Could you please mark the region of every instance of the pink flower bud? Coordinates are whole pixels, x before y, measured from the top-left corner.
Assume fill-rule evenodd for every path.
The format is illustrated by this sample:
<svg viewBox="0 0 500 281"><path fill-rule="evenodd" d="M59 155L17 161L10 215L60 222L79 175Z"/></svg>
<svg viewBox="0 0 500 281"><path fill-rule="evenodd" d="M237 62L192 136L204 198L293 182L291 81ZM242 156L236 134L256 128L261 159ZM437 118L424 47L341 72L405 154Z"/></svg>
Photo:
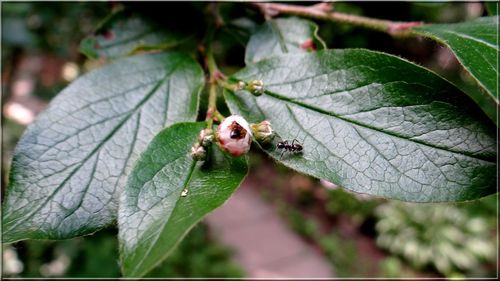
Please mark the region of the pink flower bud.
<svg viewBox="0 0 500 281"><path fill-rule="evenodd" d="M229 153L234 156L239 156L248 152L250 148L252 139L252 132L247 121L243 117L236 115L232 115L224 119L225 120L217 127L217 143L221 149Z"/></svg>

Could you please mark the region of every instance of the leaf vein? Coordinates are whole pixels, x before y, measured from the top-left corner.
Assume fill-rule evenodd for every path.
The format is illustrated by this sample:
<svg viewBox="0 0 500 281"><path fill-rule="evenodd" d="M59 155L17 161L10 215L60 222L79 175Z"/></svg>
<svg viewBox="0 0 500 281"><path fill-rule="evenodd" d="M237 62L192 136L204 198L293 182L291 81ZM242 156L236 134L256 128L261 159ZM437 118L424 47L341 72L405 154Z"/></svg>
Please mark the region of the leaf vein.
<svg viewBox="0 0 500 281"><path fill-rule="evenodd" d="M334 117L344 121L348 123L355 124L361 127L367 128L379 132L383 132L388 135L423 145L437 149L445 151L462 155L468 157L482 160L486 162L495 163L495 161L482 156L475 155L465 152L453 150L447 150L447 149L418 140L412 140L408 138L392 132L385 131L381 129L370 126L366 124L349 119L335 113L326 111L320 108L285 97L265 89L265 92L267 95L276 99L295 104L297 105L316 112Z"/></svg>
<svg viewBox="0 0 500 281"><path fill-rule="evenodd" d="M82 161L54 190L39 206L32 211L22 220L8 228L5 232L6 234L10 230L12 230L16 227L21 223L30 219L54 197L61 189L66 183L70 179L78 172L80 167L81 167L96 153L106 144L119 129L121 129L134 113L138 110L153 96L156 91L170 76L177 68L182 62L182 60L176 64L165 76L162 80L158 81L156 86L141 100L130 114L123 120L104 138L102 142L97 145L95 149L92 150L90 154L85 157Z"/></svg>

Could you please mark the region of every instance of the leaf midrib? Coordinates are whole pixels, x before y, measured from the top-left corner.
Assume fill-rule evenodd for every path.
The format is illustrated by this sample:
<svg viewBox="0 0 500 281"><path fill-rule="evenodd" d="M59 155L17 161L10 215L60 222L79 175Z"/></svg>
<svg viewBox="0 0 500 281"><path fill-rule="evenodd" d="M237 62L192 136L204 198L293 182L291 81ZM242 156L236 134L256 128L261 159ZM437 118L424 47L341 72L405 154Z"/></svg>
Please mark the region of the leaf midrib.
<svg viewBox="0 0 500 281"><path fill-rule="evenodd" d="M93 150L82 160L81 164L76 167L60 185L56 187L52 193L48 196L46 200L42 203L26 217L22 220L8 228L3 233L3 235L6 235L16 227L20 224L30 219L54 197L66 183L69 180L77 173L84 164L110 140L115 133L121 129L124 124L134 115L136 111L140 110L145 103L152 97L161 86L171 75L184 61L184 59L180 59L171 69L171 71L167 72L165 76L162 80L158 81L157 84L137 105L119 124L99 143L94 150Z"/></svg>
<svg viewBox="0 0 500 281"><path fill-rule="evenodd" d="M406 137L392 132L388 132L382 129L377 128L342 116L302 102L297 101L270 91L265 89L265 93L269 96L286 102L292 103L297 105L314 111L319 113L328 115L337 118L346 122L350 123L369 129L373 130L377 132L381 132L410 142L414 142L423 145L448 152L454 153L480 160L491 163L495 163L495 161L481 156L474 155L464 152L452 150L449 150L443 147L435 146L425 142L417 140L412 140Z"/></svg>
<svg viewBox="0 0 500 281"><path fill-rule="evenodd" d="M271 21L270 24L272 32L275 33L278 39L278 42L283 53L288 53L288 49L286 45L286 42L282 33L280 29L277 25L276 21Z"/></svg>

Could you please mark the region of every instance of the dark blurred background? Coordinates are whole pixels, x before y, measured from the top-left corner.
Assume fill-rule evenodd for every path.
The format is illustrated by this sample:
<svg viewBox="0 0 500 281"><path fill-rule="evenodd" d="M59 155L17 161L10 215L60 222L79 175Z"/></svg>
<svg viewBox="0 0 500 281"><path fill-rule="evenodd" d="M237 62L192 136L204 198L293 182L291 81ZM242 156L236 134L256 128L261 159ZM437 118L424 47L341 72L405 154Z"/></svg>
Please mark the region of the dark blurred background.
<svg viewBox="0 0 500 281"><path fill-rule="evenodd" d="M257 150L251 150L250 188L275 209L285 223L332 266L337 277L495 277L498 269L497 252L497 194L473 202L457 204L412 204L349 193L333 184L295 173L274 162ZM14 147L25 128L59 91L80 75L106 63L101 60L87 60L79 51L80 40L94 32L96 27L119 3L88 2L56 3L12 3L2 3L2 70L2 197L8 184L8 173ZM24 241L2 247L2 277L120 277L116 236L117 230L112 227L94 235L61 241ZM320 35L330 48L368 48L398 55L430 68L456 83L467 83L466 77L452 54L445 48L429 40L419 38L405 39L394 39L385 34L345 24L317 22L320 27ZM242 277L247 274L234 258L235 252L226 246L205 221L195 227L170 257L148 277ZM335 11L393 20L436 22L457 22L472 19L486 14L483 3L428 3L394 2L374 3L353 2L349 3L335 3ZM251 32L264 21L258 12L244 3L218 3L220 15L225 24L217 34L214 49L217 62L224 73L231 74L244 66L244 47ZM197 40L201 41L206 24L203 15L209 3L124 3L126 7L166 24L177 23L177 28L195 33ZM203 95L202 108L206 105L206 95Z"/></svg>

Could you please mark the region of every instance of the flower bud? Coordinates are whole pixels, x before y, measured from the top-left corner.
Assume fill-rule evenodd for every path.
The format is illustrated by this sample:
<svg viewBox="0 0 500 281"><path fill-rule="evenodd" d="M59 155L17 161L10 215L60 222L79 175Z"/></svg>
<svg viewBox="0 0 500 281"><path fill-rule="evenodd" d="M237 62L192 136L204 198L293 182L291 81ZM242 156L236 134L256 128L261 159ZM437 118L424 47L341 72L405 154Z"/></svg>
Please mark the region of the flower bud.
<svg viewBox="0 0 500 281"><path fill-rule="evenodd" d="M226 118L225 118L223 122L218 126L216 135L217 143L221 149L229 153L234 156L239 156L248 152L250 148L252 139L252 132L247 121L243 117L236 115L232 115Z"/></svg>
<svg viewBox="0 0 500 281"><path fill-rule="evenodd" d="M205 148L199 143L195 143L191 148L191 157L196 161L202 161L206 159L207 154Z"/></svg>
<svg viewBox="0 0 500 281"><path fill-rule="evenodd" d="M201 130L198 138L198 140L200 144L204 147L208 147L208 146L213 140L213 130L208 128Z"/></svg>
<svg viewBox="0 0 500 281"><path fill-rule="evenodd" d="M255 123L250 125L255 138L258 142L265 143L269 143L274 137L274 132L272 128L271 123L266 120L259 123Z"/></svg>
<svg viewBox="0 0 500 281"><path fill-rule="evenodd" d="M246 86L246 90L250 91L253 95L258 96L262 95L264 92L264 84L262 80L253 80Z"/></svg>
<svg viewBox="0 0 500 281"><path fill-rule="evenodd" d="M237 85L237 90L241 90L245 88L246 84L244 81L239 81Z"/></svg>

